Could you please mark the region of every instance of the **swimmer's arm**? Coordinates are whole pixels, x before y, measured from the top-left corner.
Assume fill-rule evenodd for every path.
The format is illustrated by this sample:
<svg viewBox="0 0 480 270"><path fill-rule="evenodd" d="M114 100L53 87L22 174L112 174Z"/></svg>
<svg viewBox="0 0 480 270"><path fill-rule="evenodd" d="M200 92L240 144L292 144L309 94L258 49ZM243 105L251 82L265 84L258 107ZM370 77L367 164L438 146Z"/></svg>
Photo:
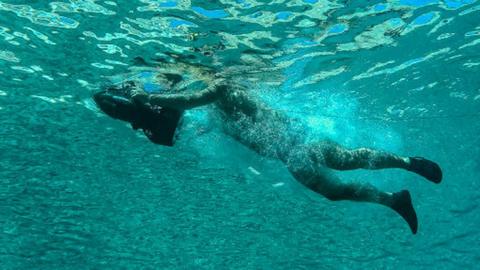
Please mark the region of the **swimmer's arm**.
<svg viewBox="0 0 480 270"><path fill-rule="evenodd" d="M219 91L217 86L211 86L204 90L195 93L183 94L155 94L149 95L145 93L139 93L133 96L136 101L146 100L142 102L162 107L167 107L176 109L181 110L185 110L209 104L215 102L219 97Z"/></svg>
<svg viewBox="0 0 480 270"><path fill-rule="evenodd" d="M218 98L217 92L215 87L210 87L206 89L195 93L183 94L176 94L164 95L158 94L150 95L149 102L152 105L156 105L161 107L165 107L174 108L181 110L185 110L209 104L215 102Z"/></svg>

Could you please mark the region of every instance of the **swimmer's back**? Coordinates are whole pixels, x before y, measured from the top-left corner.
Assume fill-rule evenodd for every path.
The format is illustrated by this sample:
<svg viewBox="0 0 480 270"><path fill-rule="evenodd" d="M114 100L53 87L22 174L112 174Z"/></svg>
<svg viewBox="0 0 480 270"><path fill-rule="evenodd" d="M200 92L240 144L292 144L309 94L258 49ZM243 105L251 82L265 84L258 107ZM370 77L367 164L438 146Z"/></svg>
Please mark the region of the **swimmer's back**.
<svg viewBox="0 0 480 270"><path fill-rule="evenodd" d="M233 85L222 84L217 87L219 98L216 104L219 109L223 112L224 116L234 119L246 117L256 120L260 113L265 109L263 105L259 103L259 101L250 96L247 91L243 88L239 86Z"/></svg>
<svg viewBox="0 0 480 270"><path fill-rule="evenodd" d="M240 86L226 85L219 85L217 89L219 97L216 104L220 114L225 132L239 141L262 155L275 158L282 158L291 147L300 143L299 137L294 135L292 121L282 113L270 108L252 95L245 89Z"/></svg>

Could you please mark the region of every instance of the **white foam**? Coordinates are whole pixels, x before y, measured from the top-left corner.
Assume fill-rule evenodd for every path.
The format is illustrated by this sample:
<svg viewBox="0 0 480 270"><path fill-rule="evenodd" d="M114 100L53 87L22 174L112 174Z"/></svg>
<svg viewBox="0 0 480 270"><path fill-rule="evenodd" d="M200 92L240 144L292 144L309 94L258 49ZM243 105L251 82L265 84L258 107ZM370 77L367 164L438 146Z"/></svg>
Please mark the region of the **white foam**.
<svg viewBox="0 0 480 270"><path fill-rule="evenodd" d="M43 96L35 95L31 95L31 97L39 99L53 104L58 102L57 101L55 98L51 98Z"/></svg>
<svg viewBox="0 0 480 270"><path fill-rule="evenodd" d="M89 84L90 83L84 80L78 79L77 78L77 82L83 87L87 87Z"/></svg>
<svg viewBox="0 0 480 270"><path fill-rule="evenodd" d="M286 184L283 182L279 182L271 185L273 186L271 187L276 187L274 188L283 186Z"/></svg>
<svg viewBox="0 0 480 270"><path fill-rule="evenodd" d="M63 95L57 98L50 98L45 96L35 95L31 95L31 97L39 99L53 104L56 103L66 103L69 101L66 99L69 99L73 97L70 95Z"/></svg>
<svg viewBox="0 0 480 270"><path fill-rule="evenodd" d="M93 100L89 98L85 99L80 102L75 102L79 105L80 105L93 112L98 116L104 116L97 107Z"/></svg>
<svg viewBox="0 0 480 270"><path fill-rule="evenodd" d="M262 173L259 172L254 168L250 166L250 167L247 168L251 171L249 172L251 172L256 175L260 175Z"/></svg>
<svg viewBox="0 0 480 270"><path fill-rule="evenodd" d="M40 66L34 65L30 66L31 69L38 72L43 71L43 70Z"/></svg>
<svg viewBox="0 0 480 270"><path fill-rule="evenodd" d="M42 77L50 81L51 81L55 80L50 76L46 75L42 75Z"/></svg>

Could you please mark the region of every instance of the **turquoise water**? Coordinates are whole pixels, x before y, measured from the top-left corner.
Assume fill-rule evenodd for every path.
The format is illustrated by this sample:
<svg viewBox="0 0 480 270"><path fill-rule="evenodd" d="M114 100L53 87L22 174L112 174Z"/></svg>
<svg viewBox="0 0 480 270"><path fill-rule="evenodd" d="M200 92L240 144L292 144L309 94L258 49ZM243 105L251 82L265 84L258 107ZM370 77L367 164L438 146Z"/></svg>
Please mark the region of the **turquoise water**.
<svg viewBox="0 0 480 270"><path fill-rule="evenodd" d="M3 0L0 7L0 269L476 269L480 260L479 160L480 154L480 2L475 0L297 1L190 1L158 0L109 1L77 0L63 1ZM412 235L402 220L388 209L376 205L347 202L330 202L308 191L297 183L279 162L260 157L225 135L205 116L209 108L200 108L188 113L184 133L173 149L153 144L121 122L110 119L95 109L90 96L107 82L137 74L145 68L136 57L142 57L150 64L161 58L170 63L161 65L165 69L181 69L192 64L230 76L249 86L250 91L274 108L303 122L308 141L328 137L351 147L364 146L380 148L406 155L422 155L439 162L444 170L444 182L437 186L400 170L344 172L342 177L371 183L385 190L394 191L407 188L411 191L420 223L418 235ZM196 71L184 70L196 78L200 76Z"/></svg>

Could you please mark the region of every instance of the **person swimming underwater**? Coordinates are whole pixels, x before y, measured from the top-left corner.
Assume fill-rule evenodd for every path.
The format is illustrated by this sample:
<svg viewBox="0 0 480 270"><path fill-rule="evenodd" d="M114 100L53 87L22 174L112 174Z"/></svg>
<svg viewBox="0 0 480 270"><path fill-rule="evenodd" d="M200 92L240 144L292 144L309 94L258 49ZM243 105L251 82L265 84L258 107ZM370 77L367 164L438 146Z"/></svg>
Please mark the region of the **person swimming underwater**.
<svg viewBox="0 0 480 270"><path fill-rule="evenodd" d="M219 114L227 134L259 154L266 157L277 159L284 163L294 178L306 187L332 201L344 200L375 203L386 206L398 213L408 224L413 234L417 233L418 225L417 217L412 202L411 196L408 190L391 193L382 191L372 185L358 182L345 182L329 171L334 170L342 171L360 169L374 170L392 168L399 168L413 172L434 183L440 183L442 179L442 171L438 164L434 162L421 157L405 157L382 151L366 148L348 149L339 144L329 140L321 140L315 143L305 143L300 134L296 134L292 128L295 121L283 114L270 108L254 97L245 89L226 80L218 80L204 90L191 93L171 94L149 94L142 89L141 85L128 84L132 90L123 102L128 102L130 110L126 113L128 117L117 117L110 111L109 115L132 123L133 128L144 128L144 130L152 130L156 124L161 126L165 120L154 115L155 108L161 108L175 111L179 113L197 107L211 104ZM105 111L102 107L103 99L111 101L103 92L98 94L94 98L99 107ZM167 126L178 122L176 117L169 117L166 122ZM144 121L153 118L159 121ZM123 110L119 109L117 115Z"/></svg>

